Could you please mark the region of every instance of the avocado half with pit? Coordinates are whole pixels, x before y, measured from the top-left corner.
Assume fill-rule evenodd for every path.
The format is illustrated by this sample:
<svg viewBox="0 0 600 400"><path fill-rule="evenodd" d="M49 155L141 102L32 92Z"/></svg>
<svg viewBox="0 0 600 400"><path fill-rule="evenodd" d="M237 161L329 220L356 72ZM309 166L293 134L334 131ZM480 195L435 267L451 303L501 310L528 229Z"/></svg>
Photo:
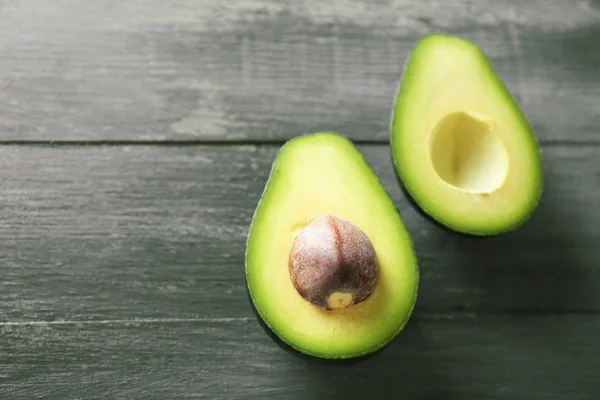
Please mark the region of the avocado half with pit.
<svg viewBox="0 0 600 400"><path fill-rule="evenodd" d="M404 69L395 101L391 126L391 152L395 167L404 189L424 214L446 227L462 233L481 236L498 234L512 230L524 223L535 210L542 192L543 175L541 153L534 132L523 113L495 71L489 59L477 45L465 38L433 32L419 39L411 51Z"/></svg>
<svg viewBox="0 0 600 400"><path fill-rule="evenodd" d="M281 341L302 353L322 358L339 359L363 356L380 349L391 341L403 328L411 315L417 297L418 269L413 244L394 203L361 153L348 138L333 132L321 132L293 138L283 145L276 156L265 188L254 214L249 230L246 249L245 272L250 298L259 316Z"/></svg>

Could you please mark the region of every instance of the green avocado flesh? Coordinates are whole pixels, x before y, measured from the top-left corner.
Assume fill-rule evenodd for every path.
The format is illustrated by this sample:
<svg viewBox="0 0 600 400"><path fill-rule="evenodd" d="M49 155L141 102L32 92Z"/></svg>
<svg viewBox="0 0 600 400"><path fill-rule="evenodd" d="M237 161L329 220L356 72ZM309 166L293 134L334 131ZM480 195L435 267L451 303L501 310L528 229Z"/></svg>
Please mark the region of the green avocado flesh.
<svg viewBox="0 0 600 400"><path fill-rule="evenodd" d="M320 132L295 138L283 145L275 159L267 183L252 220L247 240L245 274L251 299L258 313L268 327L284 342L300 352L322 358L351 358L374 352L388 343L403 329L411 314L417 297L418 269L412 241L392 200L363 156L349 139L333 132ZM288 267L290 251L296 234L314 219L328 214L347 219L357 225L372 242L379 265L379 278L373 292L366 300L342 309L327 310L317 307L302 297L293 285Z"/></svg>
<svg viewBox="0 0 600 400"><path fill-rule="evenodd" d="M534 133L525 116L494 70L488 58L478 46L464 38L436 33L423 36L413 48L406 63L394 106L391 127L391 151L395 167L405 189L424 212L438 222L456 231L474 235L491 235L509 231L524 223L535 210L542 192L543 175L541 153Z"/></svg>

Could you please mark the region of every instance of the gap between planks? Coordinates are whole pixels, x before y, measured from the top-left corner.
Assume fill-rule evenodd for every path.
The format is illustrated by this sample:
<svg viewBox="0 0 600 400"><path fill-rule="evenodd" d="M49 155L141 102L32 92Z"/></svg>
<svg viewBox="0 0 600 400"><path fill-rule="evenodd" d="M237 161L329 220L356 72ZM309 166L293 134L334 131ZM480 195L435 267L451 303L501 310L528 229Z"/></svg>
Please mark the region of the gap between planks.
<svg viewBox="0 0 600 400"><path fill-rule="evenodd" d="M117 325L122 324L126 325L131 324L153 324L157 323L161 324L192 323L200 322L211 323L225 323L246 322L250 322L256 318L250 317L232 317L228 318L156 318L134 319L115 319L93 320L67 320L45 321L16 321L0 322L0 327L23 326L44 326L67 325Z"/></svg>
<svg viewBox="0 0 600 400"><path fill-rule="evenodd" d="M174 324L197 323L249 323L257 320L257 317L224 317L222 318L155 318L121 319L85 320L66 320L44 321L8 321L0 322L0 328L7 327L48 326L81 325L119 325L142 324ZM475 319L479 317L491 317L495 316L500 317L545 317L554 315L589 316L596 316L600 315L600 311L590 311L547 312L529 311L511 311L475 313L472 312L426 313L414 316L410 319L421 320L444 320L467 319Z"/></svg>
<svg viewBox="0 0 600 400"><path fill-rule="evenodd" d="M72 140L0 140L0 146L41 147L82 147L119 146L169 146L173 147L198 146L281 146L293 137L288 139L258 139L254 140L242 139L224 139L176 140L86 140L82 141ZM538 140L539 146L600 146L600 140L584 140L576 141L557 139L558 140L551 139L549 140ZM389 141L383 140L375 140L353 139L349 138L355 145L389 145Z"/></svg>

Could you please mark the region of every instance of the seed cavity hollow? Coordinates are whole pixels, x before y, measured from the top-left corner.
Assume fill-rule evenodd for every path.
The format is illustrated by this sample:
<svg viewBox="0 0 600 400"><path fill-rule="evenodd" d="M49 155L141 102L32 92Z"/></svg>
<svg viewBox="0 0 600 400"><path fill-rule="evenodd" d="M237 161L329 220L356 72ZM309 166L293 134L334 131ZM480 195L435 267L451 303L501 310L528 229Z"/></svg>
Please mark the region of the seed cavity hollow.
<svg viewBox="0 0 600 400"><path fill-rule="evenodd" d="M509 160L507 151L496 127L496 122L492 117L472 111L450 113L445 116L437 123L430 136L430 152L432 164L439 177L456 189L484 195L492 193L501 187L506 179L509 169Z"/></svg>

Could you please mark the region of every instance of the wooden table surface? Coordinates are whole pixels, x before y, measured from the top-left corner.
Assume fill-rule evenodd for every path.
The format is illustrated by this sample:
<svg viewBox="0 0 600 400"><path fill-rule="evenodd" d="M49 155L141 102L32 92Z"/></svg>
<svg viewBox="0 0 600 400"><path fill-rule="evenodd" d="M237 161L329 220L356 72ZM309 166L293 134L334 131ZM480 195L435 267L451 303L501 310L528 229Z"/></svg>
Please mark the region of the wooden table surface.
<svg viewBox="0 0 600 400"><path fill-rule="evenodd" d="M144 1L0 0L0 398L5 399L403 399L600 399L600 2L596 0L460 0L284 1L148 0ZM299 356L277 345L261 328L250 307L244 280L244 254L247 229L277 150L286 139L321 130L333 130L354 139L394 199L415 243L421 272L419 301L407 328L378 355L358 362L332 363ZM434 31L458 34L476 41L484 50L534 126L543 152L546 181L542 202L530 222L513 233L483 240L458 236L429 223L410 206L398 186L389 155L388 138L391 107L408 50L419 36Z"/></svg>

